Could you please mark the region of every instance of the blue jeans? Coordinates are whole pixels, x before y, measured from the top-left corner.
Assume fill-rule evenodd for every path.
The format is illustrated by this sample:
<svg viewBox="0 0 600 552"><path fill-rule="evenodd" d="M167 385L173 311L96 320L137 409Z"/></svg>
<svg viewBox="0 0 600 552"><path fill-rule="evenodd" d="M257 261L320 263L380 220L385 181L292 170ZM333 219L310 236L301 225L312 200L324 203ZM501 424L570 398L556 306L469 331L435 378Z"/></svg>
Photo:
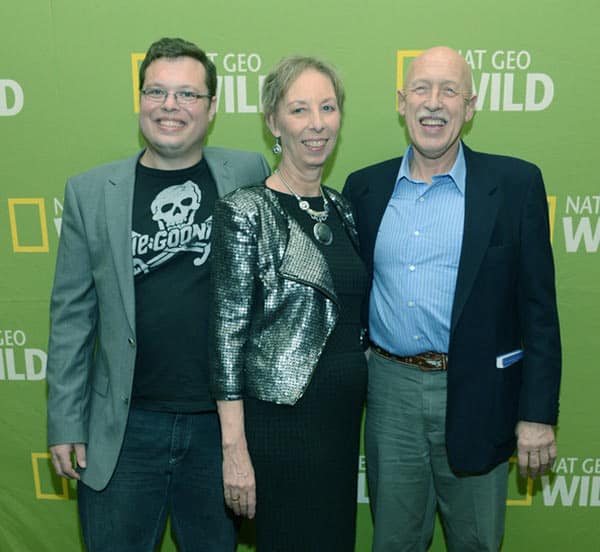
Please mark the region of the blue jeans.
<svg viewBox="0 0 600 552"><path fill-rule="evenodd" d="M365 434L367 470L371 509L374 521L373 552L414 552L427 550L433 534L436 510L440 513L449 552L495 552L499 549L503 536L508 474L508 463L504 462L482 475L455 475L448 463L445 438L445 424L447 381L447 372L422 372L416 367L386 359L372 351L369 358L369 371Z"/></svg>
<svg viewBox="0 0 600 552"><path fill-rule="evenodd" d="M221 440L217 413L180 414L131 409L120 456L114 473L107 487L101 491L93 490L80 482L78 486L78 506L84 541L90 552L152 552L161 540L168 514L180 551L224 552L235 550L236 529L233 517L225 506L223 495Z"/></svg>

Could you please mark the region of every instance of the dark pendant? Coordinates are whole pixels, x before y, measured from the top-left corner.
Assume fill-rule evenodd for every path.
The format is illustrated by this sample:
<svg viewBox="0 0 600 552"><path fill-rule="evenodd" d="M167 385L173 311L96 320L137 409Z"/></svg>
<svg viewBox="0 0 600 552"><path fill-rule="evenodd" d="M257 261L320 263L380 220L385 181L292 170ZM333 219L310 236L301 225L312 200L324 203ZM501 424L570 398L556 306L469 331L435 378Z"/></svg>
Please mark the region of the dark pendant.
<svg viewBox="0 0 600 552"><path fill-rule="evenodd" d="M302 211L307 211L310 207L308 201L304 200L300 200L299 202L299 206Z"/></svg>
<svg viewBox="0 0 600 552"><path fill-rule="evenodd" d="M318 242L324 245L330 245L333 240L333 235L332 231L328 225L322 222L317 222L313 228L313 233L315 237Z"/></svg>

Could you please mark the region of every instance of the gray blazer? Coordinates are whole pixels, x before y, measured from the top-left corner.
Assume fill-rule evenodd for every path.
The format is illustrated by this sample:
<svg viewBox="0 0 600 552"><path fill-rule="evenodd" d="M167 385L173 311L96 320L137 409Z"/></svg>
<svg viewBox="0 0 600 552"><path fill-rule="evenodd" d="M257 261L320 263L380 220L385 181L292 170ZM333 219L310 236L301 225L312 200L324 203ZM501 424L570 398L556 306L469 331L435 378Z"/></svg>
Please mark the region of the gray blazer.
<svg viewBox="0 0 600 552"><path fill-rule="evenodd" d="M213 218L213 303L210 319L212 325L209 338L211 392L216 400L238 400L247 396L282 404L295 404L304 393L327 340L335 326L338 316L338 301L326 259L311 239L294 219L288 216L273 192L263 185L239 190L217 202ZM329 187L325 193L339 213L350 237L358 249L358 242L352 214L347 200Z"/></svg>
<svg viewBox="0 0 600 552"><path fill-rule="evenodd" d="M98 167L67 181L64 200L62 224L50 310L51 324L47 365L48 399L48 444L87 443L87 467L81 476L85 484L97 490L104 488L113 473L122 443L128 414L136 355L136 333L134 280L131 247L132 209L136 164L142 152L133 157ZM204 148L203 153L221 196L237 188L264 178L269 174L269 167L260 154L217 148Z"/></svg>

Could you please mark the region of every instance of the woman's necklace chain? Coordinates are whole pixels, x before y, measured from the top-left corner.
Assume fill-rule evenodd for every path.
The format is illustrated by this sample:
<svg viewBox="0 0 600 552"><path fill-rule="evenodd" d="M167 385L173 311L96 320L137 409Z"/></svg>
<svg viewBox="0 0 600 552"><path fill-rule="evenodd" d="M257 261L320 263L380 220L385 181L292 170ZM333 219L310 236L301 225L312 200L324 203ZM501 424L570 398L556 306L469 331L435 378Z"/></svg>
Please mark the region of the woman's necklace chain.
<svg viewBox="0 0 600 552"><path fill-rule="evenodd" d="M321 186L319 186L324 208L323 211L317 211L311 208L308 202L300 197L286 181L283 177L280 170L276 168L275 173L283 184L297 200L300 209L308 214L315 222L313 229L313 235L318 242L324 245L330 245L333 241L333 233L331 229L325 222L329 215L329 204Z"/></svg>
<svg viewBox="0 0 600 552"><path fill-rule="evenodd" d="M312 219L318 222L324 222L329 217L329 208L328 201L323 191L321 186L319 186L320 191L323 201L324 211L317 211L311 208L308 202L300 197L288 183L284 178L280 170L276 168L275 172L280 180L296 199L301 210L306 212Z"/></svg>

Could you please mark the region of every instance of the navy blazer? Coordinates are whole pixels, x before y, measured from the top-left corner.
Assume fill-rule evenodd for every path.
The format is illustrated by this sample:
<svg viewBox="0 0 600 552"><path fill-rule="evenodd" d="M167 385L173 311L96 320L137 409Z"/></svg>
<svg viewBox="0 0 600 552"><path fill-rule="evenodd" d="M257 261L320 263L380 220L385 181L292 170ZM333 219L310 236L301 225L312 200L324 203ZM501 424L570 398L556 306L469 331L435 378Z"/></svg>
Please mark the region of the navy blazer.
<svg viewBox="0 0 600 552"><path fill-rule="evenodd" d="M482 473L510 457L516 447L515 426L520 419L554 425L557 421L561 367L561 348L554 279L554 268L549 232L547 201L541 172L535 165L519 159L475 152L463 145L467 171L466 181L464 233L451 318L446 421L446 441L450 465L457 472ZM372 274L375 241L384 212L393 191L402 158L395 158L351 173L342 192L353 203L362 255ZM519 348L524 350L524 359L506 368L496 369L496 357Z"/></svg>

